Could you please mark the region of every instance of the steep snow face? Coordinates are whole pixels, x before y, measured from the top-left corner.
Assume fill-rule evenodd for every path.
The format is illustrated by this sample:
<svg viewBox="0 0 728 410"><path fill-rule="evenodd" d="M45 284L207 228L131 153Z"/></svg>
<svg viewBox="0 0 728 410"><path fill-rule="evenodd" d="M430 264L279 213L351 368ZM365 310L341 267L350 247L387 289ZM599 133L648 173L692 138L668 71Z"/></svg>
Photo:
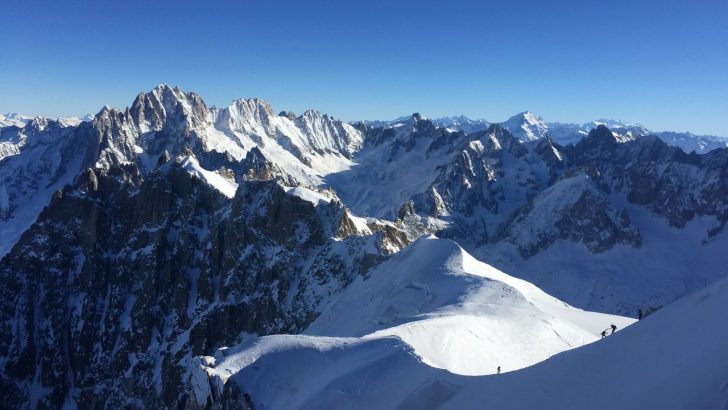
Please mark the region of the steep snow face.
<svg viewBox="0 0 728 410"><path fill-rule="evenodd" d="M285 191L289 194L300 198L317 206L327 204L331 202L333 198L319 191L301 186L295 187L284 187Z"/></svg>
<svg viewBox="0 0 728 410"><path fill-rule="evenodd" d="M547 136L549 128L545 122L530 111L526 111L515 115L504 122L501 125L522 142L544 138Z"/></svg>
<svg viewBox="0 0 728 410"><path fill-rule="evenodd" d="M0 240L0 257L5 255L37 217L40 211L46 206L54 192L71 182L80 171L88 142L85 131L78 132L75 138L70 135L78 130L74 127L66 127L58 121L38 118L31 120L24 128L10 127L0 129L0 230L3 234Z"/></svg>
<svg viewBox="0 0 728 410"><path fill-rule="evenodd" d="M606 197L593 184L587 175L581 174L576 176L560 180L534 198L531 204L520 210L516 217L506 228L503 239L511 243L525 256L534 255L558 239L564 239L583 244L592 252L600 252L612 247L617 243L640 246L639 231L631 226L629 219L625 216L620 216L618 211L611 205Z"/></svg>
<svg viewBox="0 0 728 410"><path fill-rule="evenodd" d="M210 372L212 383L218 389L210 389L210 383L201 384L206 393L217 399L244 396L257 408L417 408L476 409L484 406L506 409L573 409L658 408L662 409L723 408L728 404L725 370L728 366L728 352L725 348L728 326L722 316L728 307L728 280L722 280L710 287L682 299L635 324L600 341L556 355L550 359L528 368L495 376L464 377L431 367L421 361L408 345L396 338L329 338L305 336L278 336L254 340L248 344L223 351L206 363L215 363L213 368L196 365L204 381L203 367Z"/></svg>
<svg viewBox="0 0 728 410"><path fill-rule="evenodd" d="M278 336L256 339L236 348L220 351L213 365L204 369L215 380L225 381L232 376L244 391L255 385L248 367L257 368L277 351L314 349L319 352L355 350L351 358L346 354L340 358L354 366L361 358L359 348L369 349L368 360L379 363L400 351L419 359L422 364L464 375L496 374L498 366L507 371L513 371L547 359L559 352L594 342L602 331L613 323L621 328L633 323L632 319L583 311L572 307L548 295L529 283L509 276L473 258L453 242L430 237L419 240L376 269L366 278L359 278L344 291L301 336ZM272 406L273 397L251 394L262 406ZM312 386L324 387L325 375L312 376ZM316 389L301 394L315 393Z"/></svg>
<svg viewBox="0 0 728 410"><path fill-rule="evenodd" d="M425 191L438 175L438 168L448 163L456 153L450 149L453 144L461 142L464 135L460 133L453 135L443 129L436 128L432 122L416 114L406 120L396 124L390 128L370 130L365 147L352 157L353 163L352 167L341 171L328 174L325 178L325 183L333 187L348 206L358 214L381 218L395 219L398 209L413 196ZM435 142L443 142L439 147Z"/></svg>
<svg viewBox="0 0 728 410"><path fill-rule="evenodd" d="M233 178L227 178L217 173L206 170L202 168L196 158L190 156L186 156L178 159L180 166L194 176L200 179L229 198L234 198L237 186Z"/></svg>
<svg viewBox="0 0 728 410"><path fill-rule="evenodd" d="M240 146L239 153L234 157L243 157L252 147L257 147L262 155L287 174L301 182L315 185L320 184L324 175L350 168L352 164L349 157L361 147L363 140L361 132L350 125L318 112L311 110L298 117L286 115L274 115L270 104L258 99L236 100L229 108L214 111L216 131L233 138L234 142Z"/></svg>
<svg viewBox="0 0 728 410"><path fill-rule="evenodd" d="M728 354L724 342L728 334L728 324L720 316L728 307L728 280L723 279L711 286L677 301L633 326L601 342L561 354L546 362L502 378L483 378L466 387L443 407L455 409L473 406L485 397L494 397L494 406L501 408L649 408L672 409L701 408L724 408L728 403L727 379L725 370L728 366Z"/></svg>

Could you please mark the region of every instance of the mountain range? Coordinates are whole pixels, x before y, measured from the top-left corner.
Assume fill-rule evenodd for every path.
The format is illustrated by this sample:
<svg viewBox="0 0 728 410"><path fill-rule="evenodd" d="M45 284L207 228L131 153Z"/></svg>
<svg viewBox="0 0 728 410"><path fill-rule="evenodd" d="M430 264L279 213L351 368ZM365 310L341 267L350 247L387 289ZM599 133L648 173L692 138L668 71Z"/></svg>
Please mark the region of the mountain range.
<svg viewBox="0 0 728 410"><path fill-rule="evenodd" d="M0 282L0 390L3 407L54 408L331 408L344 399L347 407L474 406L478 392L506 392L492 402L500 407L528 408L542 396L515 397L517 388L547 377L551 391L562 391L569 379L598 392L602 380L586 377L583 369L600 356L638 372L654 369L644 394L630 390L620 401L626 408L646 403L667 408L710 406L728 400L718 366L728 360L715 341L703 347L717 355L712 362L692 354L692 363L665 368L648 343L659 335L673 339L656 343L664 354L702 349L698 341L727 331L714 320L690 321L687 317L724 306L728 208L728 149L720 138L652 132L639 125L603 120L583 125L547 123L528 111L499 124L459 117L429 120L418 114L389 121L348 123L311 109L300 115L274 109L262 99L240 99L223 108L209 107L199 95L163 85L139 94L124 111L106 106L91 118L76 120L4 116L0 131ZM660 387L681 385L697 387L677 401L667 403L657 395ZM666 379L661 370L697 371L699 365L708 366L700 378ZM580 407L588 396L555 394L549 403ZM614 324L620 331L603 342L601 332ZM615 382L603 384L606 393L624 388ZM618 356L631 346L644 356ZM638 310L653 315L634 324ZM663 330L672 319L690 322ZM695 338L677 336L683 329ZM608 376L621 371L611 365Z"/></svg>
<svg viewBox="0 0 728 410"><path fill-rule="evenodd" d="M612 131L616 137L622 140L626 140L648 135L656 135L666 143L670 145L682 148L685 152L705 153L717 148L724 148L728 146L728 136L698 135L688 132L660 131L652 131L639 124L626 122L621 120L599 119L582 124L572 123L549 122L529 111L525 111L514 115L505 121L498 124L522 141L529 141L548 137L563 145L577 142L588 135L589 131L600 125L604 125ZM486 130L490 125L497 123L482 119L471 119L466 116L459 116L443 117L431 119L432 123L439 127L445 128L450 131L461 131L468 133ZM405 123L409 120L409 116L403 116L394 120L384 121L362 121L376 127L392 127Z"/></svg>

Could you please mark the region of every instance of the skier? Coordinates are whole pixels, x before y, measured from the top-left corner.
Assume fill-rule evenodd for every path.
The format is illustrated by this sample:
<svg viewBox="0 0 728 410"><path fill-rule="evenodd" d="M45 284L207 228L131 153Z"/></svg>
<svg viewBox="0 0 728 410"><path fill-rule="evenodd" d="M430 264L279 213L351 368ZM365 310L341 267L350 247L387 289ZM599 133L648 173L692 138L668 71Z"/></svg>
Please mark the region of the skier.
<svg viewBox="0 0 728 410"><path fill-rule="evenodd" d="M616 328L618 327L613 324L611 324L611 334L615 334L613 333L618 329Z"/></svg>
<svg viewBox="0 0 728 410"><path fill-rule="evenodd" d="M643 316L643 312L640 307L640 309L638 309L638 320L642 320Z"/></svg>
<svg viewBox="0 0 728 410"><path fill-rule="evenodd" d="M501 372L501 368L499 365L497 368L497 374L500 374Z"/></svg>
<svg viewBox="0 0 728 410"><path fill-rule="evenodd" d="M601 332L601 335L602 339L606 337L606 330L605 330Z"/></svg>

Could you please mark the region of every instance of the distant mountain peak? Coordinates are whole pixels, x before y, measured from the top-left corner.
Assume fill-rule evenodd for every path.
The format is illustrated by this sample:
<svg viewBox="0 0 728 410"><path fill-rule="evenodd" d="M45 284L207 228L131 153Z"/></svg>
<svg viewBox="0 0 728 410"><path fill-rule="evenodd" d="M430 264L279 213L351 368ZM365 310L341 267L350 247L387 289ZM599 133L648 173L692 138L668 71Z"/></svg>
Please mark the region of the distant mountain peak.
<svg viewBox="0 0 728 410"><path fill-rule="evenodd" d="M539 117L529 111L524 111L513 116L501 124L522 142L535 140L546 137L549 129L547 124Z"/></svg>

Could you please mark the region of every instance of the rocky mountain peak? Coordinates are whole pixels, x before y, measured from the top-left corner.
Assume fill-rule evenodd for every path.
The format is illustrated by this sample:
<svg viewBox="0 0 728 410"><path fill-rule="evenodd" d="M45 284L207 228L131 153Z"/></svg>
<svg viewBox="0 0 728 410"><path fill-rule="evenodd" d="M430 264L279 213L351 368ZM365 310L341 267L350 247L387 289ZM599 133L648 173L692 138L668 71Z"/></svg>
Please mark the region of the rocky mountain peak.
<svg viewBox="0 0 728 410"><path fill-rule="evenodd" d="M603 124L599 124L598 126L590 131L587 138L591 139L595 141L608 143L617 142L617 141L612 132Z"/></svg>
<svg viewBox="0 0 728 410"><path fill-rule="evenodd" d="M501 124L503 127L507 129L522 142L535 140L546 137L548 133L548 125L539 117L529 111L525 111L513 116Z"/></svg>
<svg viewBox="0 0 728 410"><path fill-rule="evenodd" d="M209 114L209 110L202 99L194 93L186 93L177 87L172 88L165 84L161 84L148 92L139 94L130 107L130 112L132 120L142 132L158 131L164 128L184 129L186 127L197 127L205 123Z"/></svg>
<svg viewBox="0 0 728 410"><path fill-rule="evenodd" d="M282 117L285 117L292 121L295 121L296 117L295 113L291 111L281 111L278 115Z"/></svg>

